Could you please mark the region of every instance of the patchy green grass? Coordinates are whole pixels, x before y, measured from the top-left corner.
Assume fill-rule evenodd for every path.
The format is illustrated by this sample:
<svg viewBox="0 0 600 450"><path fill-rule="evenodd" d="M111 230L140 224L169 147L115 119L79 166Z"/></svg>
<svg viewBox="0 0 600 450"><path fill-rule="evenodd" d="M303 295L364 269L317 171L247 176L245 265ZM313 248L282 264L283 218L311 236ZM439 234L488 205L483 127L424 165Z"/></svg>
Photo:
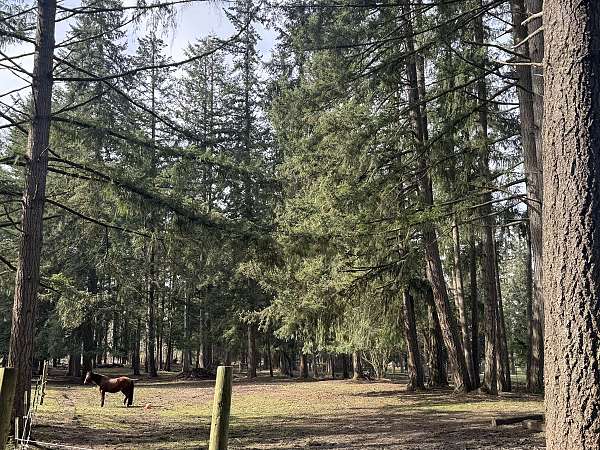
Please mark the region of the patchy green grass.
<svg viewBox="0 0 600 450"><path fill-rule="evenodd" d="M462 449L467 448L541 448L543 435L532 433L519 426L492 428L489 422L494 415L542 412L543 406L540 398L518 394L503 395L496 398L477 394L457 395L445 390L432 390L416 393L406 392L403 382L303 381L261 377L251 382L237 378L234 383L230 432L230 448L246 449L327 447L336 448ZM158 381L139 380L136 384L134 408L123 408L121 394L107 394L105 407L100 409L98 388L69 383L64 379L55 379L50 383L44 405L39 408L34 433L37 440L101 449L193 449L206 447L209 432L213 390L213 381L177 381L172 375L162 374Z"/></svg>

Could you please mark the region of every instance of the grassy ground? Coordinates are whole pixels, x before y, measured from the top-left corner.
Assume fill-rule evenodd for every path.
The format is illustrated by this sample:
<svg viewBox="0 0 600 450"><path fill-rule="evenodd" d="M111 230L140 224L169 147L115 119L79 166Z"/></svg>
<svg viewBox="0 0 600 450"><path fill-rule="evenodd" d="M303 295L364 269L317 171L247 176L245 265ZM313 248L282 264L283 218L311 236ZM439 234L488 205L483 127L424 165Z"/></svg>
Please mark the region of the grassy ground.
<svg viewBox="0 0 600 450"><path fill-rule="evenodd" d="M230 449L289 449L310 448L379 449L387 448L432 450L475 449L520 449L543 448L543 434L530 432L518 425L494 428L490 425L491 418L497 415L542 412L541 398L514 394L493 398L481 395L456 395L448 391L406 392L403 382L306 381L261 377L251 382L237 378L234 383L230 437ZM105 407L100 409L98 388L74 384L54 374L43 406L39 408L34 429L35 439L97 449L190 449L205 448L208 438L213 390L213 381L178 381L170 374L162 374L158 381L139 380L136 384L134 408L122 407L122 394L107 394Z"/></svg>

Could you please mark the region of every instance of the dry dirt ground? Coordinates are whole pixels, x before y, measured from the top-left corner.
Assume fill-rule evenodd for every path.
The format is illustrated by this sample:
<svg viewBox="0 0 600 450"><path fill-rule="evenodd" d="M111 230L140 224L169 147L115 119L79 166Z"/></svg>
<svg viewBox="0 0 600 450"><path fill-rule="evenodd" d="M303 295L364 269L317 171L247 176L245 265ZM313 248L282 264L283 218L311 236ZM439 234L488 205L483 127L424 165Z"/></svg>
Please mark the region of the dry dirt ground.
<svg viewBox="0 0 600 450"><path fill-rule="evenodd" d="M478 394L456 395L449 391L437 390L415 393L406 392L402 381L356 382L343 380L307 381L262 377L250 382L240 378L234 381L229 449L301 449L305 448L434 450L477 449L526 449L543 448L543 433L532 432L517 425L494 428L490 423L493 416L542 412L543 406L540 398L517 394L504 395L494 398ZM96 449L193 449L206 448L209 431L213 386L212 381L177 381L172 374L162 374L158 381L139 380L136 385L134 408L122 407L122 394L107 394L105 407L100 409L98 388L76 384L54 372L50 381L44 405L38 409L33 433L35 440Z"/></svg>

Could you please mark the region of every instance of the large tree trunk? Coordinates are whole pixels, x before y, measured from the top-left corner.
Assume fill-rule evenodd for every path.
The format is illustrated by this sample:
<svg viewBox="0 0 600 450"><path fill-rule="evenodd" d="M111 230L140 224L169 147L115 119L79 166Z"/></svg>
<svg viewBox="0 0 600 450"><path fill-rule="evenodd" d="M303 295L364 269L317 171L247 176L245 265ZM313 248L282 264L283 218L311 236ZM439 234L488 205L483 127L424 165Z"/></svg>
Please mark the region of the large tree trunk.
<svg viewBox="0 0 600 450"><path fill-rule="evenodd" d="M257 363L256 340L256 327L253 323L249 323L247 329L248 346L247 361L247 378L257 378Z"/></svg>
<svg viewBox="0 0 600 450"><path fill-rule="evenodd" d="M479 303L478 296L477 273L477 252L474 227L471 227L471 232L469 250L470 293L471 327L471 334L470 338L472 355L472 364L474 376L472 380L474 388L480 388L479 341Z"/></svg>
<svg viewBox="0 0 600 450"><path fill-rule="evenodd" d="M290 357L286 352L285 350L281 350L280 353L280 369L282 374L286 376L293 377L293 366L292 361ZM316 378L316 373L315 376Z"/></svg>
<svg viewBox="0 0 600 450"><path fill-rule="evenodd" d="M96 323L95 330L95 364L98 365L102 364L102 352L103 330L103 314L98 314L95 319L95 325Z"/></svg>
<svg viewBox="0 0 600 450"><path fill-rule="evenodd" d="M82 374L81 373L81 353L80 348L79 332L76 332L74 338L76 342L76 347L74 348L69 356L68 369L67 374L70 376L80 378Z"/></svg>
<svg viewBox="0 0 600 450"><path fill-rule="evenodd" d="M112 360L112 364L115 364L120 356L120 352L122 337L122 326L120 317L120 313L116 308L113 312L112 325L112 331L111 335L112 341L112 349L111 354ZM119 289L115 286L115 298Z"/></svg>
<svg viewBox="0 0 600 450"><path fill-rule="evenodd" d="M456 306L458 311L460 328L461 328L464 353L471 382L474 386L475 373L474 372L471 351L471 345L467 318L464 289L463 281L462 268L460 240L460 233L457 214L456 212L453 216L452 232L453 230L453 249L454 263L453 272Z"/></svg>
<svg viewBox="0 0 600 450"><path fill-rule="evenodd" d="M500 279L497 248L495 245L495 259L496 263L495 268L496 281L498 305L497 306L497 331L498 349L497 368L498 379L497 383L499 391L506 392L510 392L512 388L510 369L509 355L507 342L505 318L504 313L502 298Z"/></svg>
<svg viewBox="0 0 600 450"><path fill-rule="evenodd" d="M190 322L190 311L189 296L186 292L185 296L183 324L184 328L184 340L182 352L182 371L185 373L189 373L191 369L191 345L190 341L191 337Z"/></svg>
<svg viewBox="0 0 600 450"><path fill-rule="evenodd" d="M342 377L345 379L348 379L349 377L349 372L348 355L345 353L343 353L342 356L342 365L343 373Z"/></svg>
<svg viewBox="0 0 600 450"><path fill-rule="evenodd" d="M600 1L546 0L544 7L545 38L544 87L544 127L543 290L545 294L545 368L546 442L548 450L598 449L600 428L600 320L600 36Z"/></svg>
<svg viewBox="0 0 600 450"><path fill-rule="evenodd" d="M82 377L81 366L81 353L82 352L78 351L73 355L73 368L72 375L75 377L80 378Z"/></svg>
<svg viewBox="0 0 600 450"><path fill-rule="evenodd" d="M404 331L408 352L408 372L409 382L406 389L410 391L424 389L424 379L420 353L418 343L415 312L414 309L414 300L409 290L403 291L404 315Z"/></svg>
<svg viewBox="0 0 600 450"><path fill-rule="evenodd" d="M134 375L140 375L140 358L141 336L141 319L137 318L137 324L133 341L132 356L132 369Z"/></svg>
<svg viewBox="0 0 600 450"><path fill-rule="evenodd" d="M93 332L93 320L88 317L80 328L83 344L83 371L86 373L93 370L94 354L95 350ZM98 292L98 279L96 269L92 267L88 272L87 285L88 294L95 296Z"/></svg>
<svg viewBox="0 0 600 450"><path fill-rule="evenodd" d="M157 351L158 369L163 371L164 367L164 329L165 307L165 295L164 291L165 281L164 279L160 282L163 289L163 292L160 297L161 298L160 305L160 316L158 321L157 338Z"/></svg>
<svg viewBox="0 0 600 450"><path fill-rule="evenodd" d="M165 368L166 371L171 371L172 367L173 353L173 319L174 307L173 302L174 298L174 292L176 292L176 277L173 272L171 275L171 284L172 288L171 292L169 296L168 317L168 322L167 341L166 345Z"/></svg>
<svg viewBox="0 0 600 450"><path fill-rule="evenodd" d="M279 370L280 374L286 376L288 375L286 364L282 350L278 350L276 354L277 365Z"/></svg>
<svg viewBox="0 0 600 450"><path fill-rule="evenodd" d="M199 315L199 322L198 326L199 342L197 352L197 358L196 367L205 369L209 367L208 356L207 333L205 327L205 322L206 324L204 309L201 307Z"/></svg>
<svg viewBox="0 0 600 450"><path fill-rule="evenodd" d="M93 334L90 323L89 321L86 321L80 329L81 334L82 338L83 348L83 371L86 373L93 370L94 363L93 359L94 353L94 347Z"/></svg>
<svg viewBox="0 0 600 450"><path fill-rule="evenodd" d="M300 357L300 377L304 379L308 379L308 362L306 356L303 352L301 352Z"/></svg>
<svg viewBox="0 0 600 450"><path fill-rule="evenodd" d="M269 374L271 378L274 376L273 369L272 353L271 346L271 335L269 331L267 329L266 338L267 362L268 366Z"/></svg>
<svg viewBox="0 0 600 450"><path fill-rule="evenodd" d="M455 390L460 391L467 391L471 390L471 385L462 347L462 344L458 335L456 323L450 307L439 251L436 233L431 231L423 234L426 240L427 275L432 287L434 303L444 344L447 351L447 356L453 371L453 377Z"/></svg>
<svg viewBox="0 0 600 450"><path fill-rule="evenodd" d="M336 361L336 356L332 354L329 358L330 370L330 372L333 380L334 379L335 380Z"/></svg>
<svg viewBox="0 0 600 450"><path fill-rule="evenodd" d="M147 373L150 378L155 378L159 375L157 373L156 354L155 347L157 343L156 336L156 297L157 273L156 250L156 240L152 236L149 248L149 259L147 285L147 316L146 329L147 333L146 342L146 351ZM153 144L156 142L156 118L155 116L156 100L157 73L156 69L152 69L150 75L150 85L151 109L152 113L150 118L151 140ZM152 148L150 157L151 167L148 176L152 181L153 186L157 175L157 169L158 159L154 148ZM150 43L151 45L151 64L154 65L156 56L156 36L152 35ZM147 225L152 231L156 226L156 213L151 210L149 221Z"/></svg>
<svg viewBox="0 0 600 450"><path fill-rule="evenodd" d="M497 365L496 361L497 345L496 331L497 301L497 293L496 286L493 235L493 224L486 223L483 230L483 236L481 256L482 277L485 300L484 303L484 319L485 325L484 334L485 338L484 355L484 372L483 387L489 394L497 394Z"/></svg>
<svg viewBox="0 0 600 450"><path fill-rule="evenodd" d="M48 159L53 79L52 80L56 4L56 0L38 0L36 40L32 85L32 118L28 137L27 160L24 191L22 201L21 235L19 241L19 256L17 264L8 365L16 369L15 401L12 412L13 417L22 417L25 413L22 400L25 393L31 389L31 376L37 300L40 277L40 262L43 237L43 217Z"/></svg>
<svg viewBox="0 0 600 450"><path fill-rule="evenodd" d="M443 343L443 337L432 294L430 290L427 295L428 311L429 341L428 350L429 382L429 386L434 387L446 387L448 384L448 379L446 365L446 354Z"/></svg>
<svg viewBox="0 0 600 450"><path fill-rule="evenodd" d="M147 353L148 375L150 378L154 378L158 376L157 372L155 351L156 339L156 323L155 304L156 282L156 256L155 241L151 240L149 252L150 253L149 264L148 286L147 309L147 320L146 324L147 330Z"/></svg>
<svg viewBox="0 0 600 450"><path fill-rule="evenodd" d="M425 223L422 228L423 241L425 248L426 272L433 291L433 296L448 355L449 362L452 366L455 390L460 391L471 391L471 385L463 348L458 332L456 322L451 310L440 254L436 230L432 223ZM414 32L408 2L404 1L404 11L405 27L407 38L407 48L409 56L406 65L408 84L408 98L412 126L415 138L415 144L419 159L419 171L418 175L421 201L425 209L430 208L434 206L432 185L428 167L427 136L427 120L424 114L425 108L424 100L425 96L424 87L425 83L424 66L423 60L416 55L413 37ZM421 75L422 84L420 89L418 71Z"/></svg>
<svg viewBox="0 0 600 450"><path fill-rule="evenodd" d="M533 288L533 274L531 250L530 227L527 225L527 251L525 256L526 280L526 289L527 301L526 314L528 326L528 340L527 359L526 374L527 386L529 389L529 382L532 378L531 373L532 347L531 344L532 340L533 328L531 327L532 319Z"/></svg>
<svg viewBox="0 0 600 450"><path fill-rule="evenodd" d="M214 344L212 343L210 338L211 334L210 332L211 328L211 321L210 317L208 313L204 313L203 319L202 330L202 352L204 368L208 369L214 366L214 352L213 348Z"/></svg>
<svg viewBox="0 0 600 450"><path fill-rule="evenodd" d="M168 371L172 371L173 349L172 328L172 323L170 323L169 326L169 331L167 341L167 349L166 353L165 370Z"/></svg>
<svg viewBox="0 0 600 450"><path fill-rule="evenodd" d="M482 249L481 253L484 296L485 344L485 364L483 389L492 394L497 394L497 372L496 355L497 351L496 322L498 301L495 271L494 218L491 205L492 197L491 192L487 191L482 197L482 205L480 212L482 218ZM477 83L477 92L479 108L478 119L478 135L482 144L479 166L481 176L485 181L486 185L492 181L489 166L488 121L488 112L487 99L488 95L486 79L482 72L482 77ZM484 35L483 20L481 14L475 21L475 39L477 43L484 45ZM486 63L484 57L482 63Z"/></svg>
<svg viewBox="0 0 600 450"><path fill-rule="evenodd" d="M526 184L530 237L532 277L532 315L528 322L529 332L529 346L527 366L527 386L531 392L541 392L543 385L543 300L541 283L542 277L542 219L541 215L542 189L541 157L540 148L541 144L540 127L542 111L542 103L543 79L534 68L537 80L532 80L532 69L525 65L518 65L516 69L519 81L518 94L524 162L524 170L527 180ZM522 23L528 16L525 9L524 0L511 0L514 41L519 43L526 41L529 31ZM531 60L541 62L543 54L543 38L541 34L517 48L524 57L523 61ZM527 1L537 11L541 10L541 1ZM535 20L530 26L532 31L538 28L541 22Z"/></svg>
<svg viewBox="0 0 600 450"><path fill-rule="evenodd" d="M542 285L543 270L542 255L543 251L542 232L542 221L541 214L538 210L536 215L530 218L530 225L532 229L532 257L533 279L532 316L531 325L532 329L531 344L532 349L529 372L528 389L533 392L542 392L544 384L544 299ZM543 202L543 187L542 183L543 171L542 145L543 147L542 126L544 110L543 103L544 89L543 76L541 67L532 66L532 78L535 132L536 140L537 166L537 184L540 204L534 205L541 210L541 202ZM530 60L536 63L542 63L544 55L544 33L539 33L529 40L529 50ZM542 11L543 0L526 0L527 14L534 14ZM542 19L535 19L528 24L528 33L534 33L542 24ZM533 207L529 207L534 214Z"/></svg>
<svg viewBox="0 0 600 450"><path fill-rule="evenodd" d="M352 353L353 373L353 378L354 380L361 379L363 378L361 356L359 351L355 351ZM315 368L316 366L316 360L315 362Z"/></svg>
<svg viewBox="0 0 600 450"><path fill-rule="evenodd" d="M534 115L534 128L536 145L539 194L541 202L543 197L542 174L542 153L543 143L542 126L544 114L544 80L542 68L538 65L531 66ZM527 25L527 35L533 35L528 41L528 52L530 60L535 63L540 64L544 61L544 33L535 33L542 25L542 18L537 18L530 21ZM525 0L526 13L528 17L542 11L543 7L543 0ZM543 315L543 302L540 308ZM543 249L540 248L540 256ZM539 288L542 288L541 283Z"/></svg>

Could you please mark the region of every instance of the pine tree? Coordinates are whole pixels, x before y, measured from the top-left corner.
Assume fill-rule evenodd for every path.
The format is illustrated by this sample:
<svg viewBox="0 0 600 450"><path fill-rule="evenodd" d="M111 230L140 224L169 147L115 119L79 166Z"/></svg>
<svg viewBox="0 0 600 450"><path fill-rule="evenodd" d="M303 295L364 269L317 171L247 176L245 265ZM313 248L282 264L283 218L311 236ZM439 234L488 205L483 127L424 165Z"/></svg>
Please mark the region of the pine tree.
<svg viewBox="0 0 600 450"><path fill-rule="evenodd" d="M23 400L25 392L30 390L31 380L30 376L33 351L35 316L40 279L40 262L43 234L43 220L48 160L48 150L50 143L50 117L52 109L52 99L53 79L52 81L56 4L54 0L39 0L37 7L36 51L34 60L32 109L27 152L28 164L25 176L25 184L22 203L22 234L19 241L19 253L16 276L8 363L17 370L15 398ZM23 402L15 401L12 413L13 417L22 417L25 413Z"/></svg>

